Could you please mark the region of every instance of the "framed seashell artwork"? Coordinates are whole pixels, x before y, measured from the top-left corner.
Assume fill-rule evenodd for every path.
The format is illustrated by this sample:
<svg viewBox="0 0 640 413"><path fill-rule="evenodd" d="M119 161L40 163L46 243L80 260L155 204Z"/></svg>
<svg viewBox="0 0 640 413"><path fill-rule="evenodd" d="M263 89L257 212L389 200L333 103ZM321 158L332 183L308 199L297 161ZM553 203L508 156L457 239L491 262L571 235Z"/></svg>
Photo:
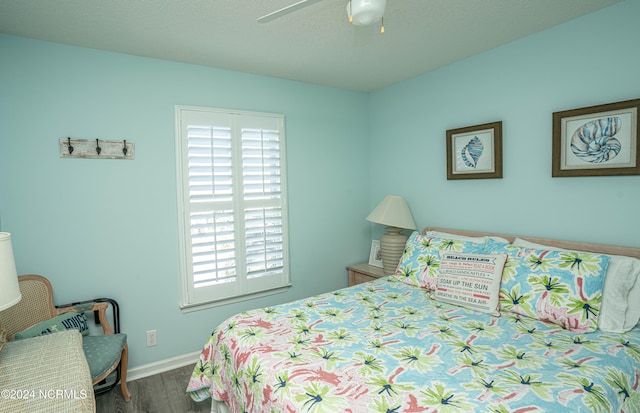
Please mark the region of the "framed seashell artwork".
<svg viewBox="0 0 640 413"><path fill-rule="evenodd" d="M447 162L447 180L460 179L502 178L502 121L448 130L446 134Z"/></svg>
<svg viewBox="0 0 640 413"><path fill-rule="evenodd" d="M577 176L635 175L640 175L640 147L637 142L640 131L638 116L640 109L640 99L631 100L557 112L553 112L552 177Z"/></svg>

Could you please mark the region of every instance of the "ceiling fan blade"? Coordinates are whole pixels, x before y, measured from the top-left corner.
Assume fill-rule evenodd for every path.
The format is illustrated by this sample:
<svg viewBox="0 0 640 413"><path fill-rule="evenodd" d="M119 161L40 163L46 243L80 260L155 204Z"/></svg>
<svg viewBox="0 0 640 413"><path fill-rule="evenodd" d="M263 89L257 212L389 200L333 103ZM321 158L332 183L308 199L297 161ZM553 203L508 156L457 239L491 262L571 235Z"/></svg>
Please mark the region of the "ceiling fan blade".
<svg viewBox="0 0 640 413"><path fill-rule="evenodd" d="M258 23L266 23L293 12L305 7L309 6L322 0L302 0L283 8L270 13L259 18L257 20Z"/></svg>

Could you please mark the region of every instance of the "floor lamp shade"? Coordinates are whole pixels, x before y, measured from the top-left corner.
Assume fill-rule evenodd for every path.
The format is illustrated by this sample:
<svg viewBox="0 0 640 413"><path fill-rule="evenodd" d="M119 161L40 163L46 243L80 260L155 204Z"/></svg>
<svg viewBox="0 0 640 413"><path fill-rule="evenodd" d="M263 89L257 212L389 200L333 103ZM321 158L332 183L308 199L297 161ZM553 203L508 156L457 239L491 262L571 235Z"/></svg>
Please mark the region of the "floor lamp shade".
<svg viewBox="0 0 640 413"><path fill-rule="evenodd" d="M394 273L398 264L406 243L407 237L401 233L401 229L409 229L413 230L417 228L414 220L407 204L403 197L392 195L388 195L369 215L366 219L371 222L381 224L386 226L386 233L380 238L380 250L385 274L390 274Z"/></svg>
<svg viewBox="0 0 640 413"><path fill-rule="evenodd" d="M18 303L22 299L18 282L18 278L14 259L10 234L5 232L0 232L0 311L8 308Z"/></svg>

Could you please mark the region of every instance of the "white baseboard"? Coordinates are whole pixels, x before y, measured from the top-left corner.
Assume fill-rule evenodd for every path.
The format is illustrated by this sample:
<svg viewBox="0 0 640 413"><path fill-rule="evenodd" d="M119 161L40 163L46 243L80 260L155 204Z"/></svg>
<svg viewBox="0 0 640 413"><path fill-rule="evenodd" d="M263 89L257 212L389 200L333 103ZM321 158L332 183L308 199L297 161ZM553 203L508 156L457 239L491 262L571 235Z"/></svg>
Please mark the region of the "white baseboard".
<svg viewBox="0 0 640 413"><path fill-rule="evenodd" d="M129 382L146 377L185 366L191 364L195 364L198 360L200 354L200 350L195 352L173 357L155 362L140 366L127 370L127 382Z"/></svg>

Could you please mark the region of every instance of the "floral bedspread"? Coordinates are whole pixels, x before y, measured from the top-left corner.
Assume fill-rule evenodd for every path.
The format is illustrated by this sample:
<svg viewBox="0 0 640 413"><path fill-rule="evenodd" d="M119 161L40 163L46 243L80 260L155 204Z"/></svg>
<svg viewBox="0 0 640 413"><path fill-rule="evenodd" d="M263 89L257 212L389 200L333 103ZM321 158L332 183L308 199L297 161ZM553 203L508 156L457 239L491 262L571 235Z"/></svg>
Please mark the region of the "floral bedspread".
<svg viewBox="0 0 640 413"><path fill-rule="evenodd" d="M388 277L371 282L282 305L249 311L229 318L214 330L205 345L186 389L194 400L212 398L224 401L234 413L247 412L261 413L292 412L328 413L332 412L413 412L640 412L640 327L622 335L600 332L577 334L548 323L506 312L496 317L432 300L425 290Z"/></svg>

